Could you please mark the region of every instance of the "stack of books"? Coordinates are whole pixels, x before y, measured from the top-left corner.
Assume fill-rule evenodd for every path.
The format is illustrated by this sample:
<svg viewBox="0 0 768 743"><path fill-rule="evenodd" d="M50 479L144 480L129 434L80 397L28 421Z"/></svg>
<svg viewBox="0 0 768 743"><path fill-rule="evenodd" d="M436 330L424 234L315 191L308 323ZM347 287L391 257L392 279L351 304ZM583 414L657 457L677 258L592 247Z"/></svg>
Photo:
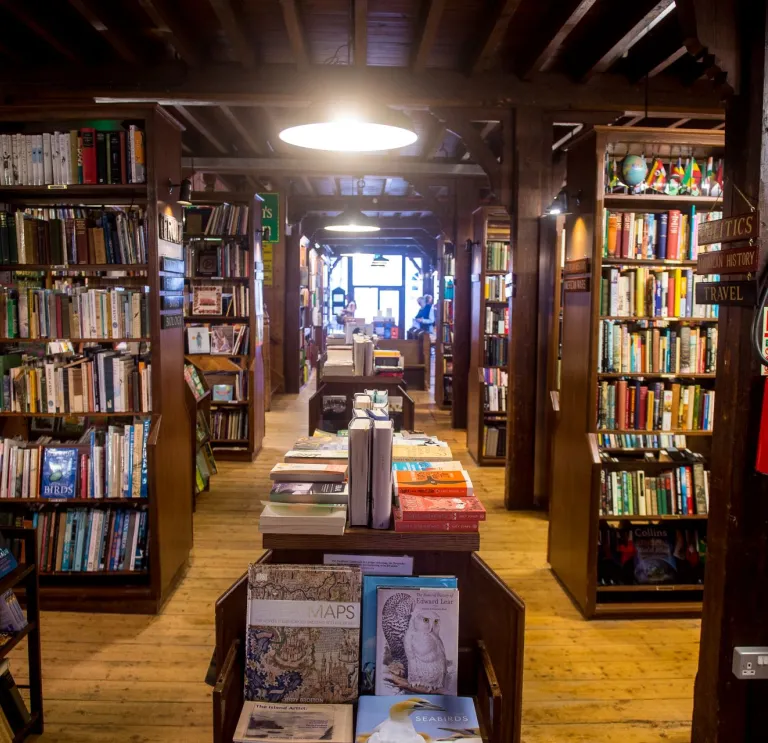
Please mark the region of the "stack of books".
<svg viewBox="0 0 768 743"><path fill-rule="evenodd" d="M404 369L404 361L399 351L395 350L388 350L376 349L373 353L374 372L378 375L392 377L402 377Z"/></svg>
<svg viewBox="0 0 768 743"><path fill-rule="evenodd" d="M323 376L354 376L355 373L352 350L352 346L342 345L328 345L326 353L326 360L323 367Z"/></svg>

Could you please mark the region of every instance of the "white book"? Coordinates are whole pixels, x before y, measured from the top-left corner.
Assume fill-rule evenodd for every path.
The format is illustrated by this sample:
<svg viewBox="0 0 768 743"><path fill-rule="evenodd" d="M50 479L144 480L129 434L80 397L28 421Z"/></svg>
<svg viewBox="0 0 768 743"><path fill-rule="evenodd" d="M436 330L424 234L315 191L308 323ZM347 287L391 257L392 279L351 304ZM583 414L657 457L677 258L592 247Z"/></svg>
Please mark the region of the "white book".
<svg viewBox="0 0 768 743"><path fill-rule="evenodd" d="M233 743L252 743L259 740L268 740L266 730L279 731L279 739L289 743L319 743L324 740L330 743L351 743L354 737L353 726L353 705L293 704L246 701L243 706L238 724L233 737Z"/></svg>
<svg viewBox="0 0 768 743"><path fill-rule="evenodd" d="M347 517L347 509L345 505L328 505L266 502L259 519L259 532L265 533L308 534L340 536L344 534Z"/></svg>
<svg viewBox="0 0 768 743"><path fill-rule="evenodd" d="M53 184L53 168L51 151L51 134L47 132L42 135L43 139L43 164L44 184Z"/></svg>
<svg viewBox="0 0 768 743"><path fill-rule="evenodd" d="M22 483L22 498L29 498L30 496L29 492L30 484L30 458L31 450L26 447L23 451L23 460Z"/></svg>
<svg viewBox="0 0 768 743"><path fill-rule="evenodd" d="M0 498L8 498L8 478L10 465L11 451L13 447L13 441L7 438L3 440L2 450L3 454L2 463L2 480L0 484Z"/></svg>
<svg viewBox="0 0 768 743"><path fill-rule="evenodd" d="M60 147L60 141L58 136L58 132L53 132L51 135L51 150L53 183L58 185L64 184L61 178L60 157L59 149Z"/></svg>
<svg viewBox="0 0 768 743"><path fill-rule="evenodd" d="M70 142L69 132L61 132L59 135L59 151L62 184L71 184Z"/></svg>
<svg viewBox="0 0 768 743"><path fill-rule="evenodd" d="M349 498L350 506L349 510L350 522L351 526L368 526L370 513L371 473L371 457L373 421L367 418L354 418L348 425L349 447Z"/></svg>
<svg viewBox="0 0 768 743"><path fill-rule="evenodd" d="M19 336L22 338L30 338L28 303L29 296L25 288L21 288L19 292L18 301Z"/></svg>
<svg viewBox="0 0 768 743"><path fill-rule="evenodd" d="M21 150L22 144L21 139L22 135L18 134L11 135L12 159L13 183L17 185L21 184Z"/></svg>
<svg viewBox="0 0 768 743"><path fill-rule="evenodd" d="M377 595L375 694L380 696L426 694L457 695L458 659L459 589L396 588L378 587Z"/></svg>
<svg viewBox="0 0 768 743"><path fill-rule="evenodd" d="M101 533L103 512L99 510L94 510L89 539L86 567L87 572L95 571L96 546Z"/></svg>
<svg viewBox="0 0 768 743"><path fill-rule="evenodd" d="M32 135L22 135L23 139L23 154L22 163L23 185L34 185L33 180L32 149Z"/></svg>
<svg viewBox="0 0 768 743"><path fill-rule="evenodd" d="M44 185L45 181L44 176L43 135L39 133L36 137L36 175L37 185Z"/></svg>
<svg viewBox="0 0 768 743"><path fill-rule="evenodd" d="M376 419L373 426L373 439L371 469L371 490L372 496L371 519L371 527L378 529L388 529L390 526L392 510L392 448L393 424L391 420L381 421Z"/></svg>

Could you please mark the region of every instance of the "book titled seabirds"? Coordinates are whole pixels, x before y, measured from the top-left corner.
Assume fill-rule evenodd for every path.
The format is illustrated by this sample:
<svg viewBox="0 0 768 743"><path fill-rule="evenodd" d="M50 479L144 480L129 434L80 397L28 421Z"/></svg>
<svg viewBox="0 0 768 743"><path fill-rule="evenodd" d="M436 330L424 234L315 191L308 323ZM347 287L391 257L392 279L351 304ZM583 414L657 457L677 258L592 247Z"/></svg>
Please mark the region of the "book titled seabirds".
<svg viewBox="0 0 768 743"><path fill-rule="evenodd" d="M349 422L349 456L350 524L354 526L368 526L370 515L371 470L371 454L373 423L370 418L356 418Z"/></svg>
<svg viewBox="0 0 768 743"><path fill-rule="evenodd" d="M288 741L292 743L318 743L325 741L332 743L353 743L353 706L348 704L327 705L317 704L276 704L264 702L245 702L233 738L234 743L251 743L255 741Z"/></svg>
<svg viewBox="0 0 768 743"><path fill-rule="evenodd" d="M76 498L76 489L78 454L78 450L74 448L53 447L44 449L40 494L41 498L62 499Z"/></svg>
<svg viewBox="0 0 768 743"><path fill-rule="evenodd" d="M392 512L392 446L393 424L391 420L382 421L376 420L373 425L373 442L371 464L371 491L372 495L371 526L376 529L386 529L390 527Z"/></svg>
<svg viewBox="0 0 768 743"><path fill-rule="evenodd" d="M457 695L459 598L458 589L412 589L379 587L377 594L377 628L375 690L377 695L385 695L435 693Z"/></svg>
<svg viewBox="0 0 768 743"><path fill-rule="evenodd" d="M363 574L362 617L361 667L362 671L361 686L361 692L365 694L374 693L376 660L377 634L377 592L380 587L395 588L440 588L453 589L457 588L457 577L419 576L370 575Z"/></svg>
<svg viewBox="0 0 768 743"><path fill-rule="evenodd" d="M394 700L390 697L372 696L361 696L357 710L356 741L370 743L387 743L394 741L417 743L421 741L446 741L466 743L483 743L473 698L467 697L428 695L411 696Z"/></svg>
<svg viewBox="0 0 768 743"><path fill-rule="evenodd" d="M336 704L355 700L358 695L361 590L362 578L360 568L348 566L254 564L249 565L246 631L244 699L248 701L290 702Z"/></svg>

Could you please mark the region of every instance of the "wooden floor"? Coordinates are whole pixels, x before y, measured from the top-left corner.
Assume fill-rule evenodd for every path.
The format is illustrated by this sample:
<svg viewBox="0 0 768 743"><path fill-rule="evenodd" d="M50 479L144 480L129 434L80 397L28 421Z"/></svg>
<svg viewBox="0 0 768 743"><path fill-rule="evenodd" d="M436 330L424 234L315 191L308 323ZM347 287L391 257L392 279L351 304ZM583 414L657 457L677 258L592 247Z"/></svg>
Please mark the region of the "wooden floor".
<svg viewBox="0 0 768 743"><path fill-rule="evenodd" d="M257 526L261 500L268 491L267 472L297 437L306 433L307 389L299 396L277 397L268 416L266 445L255 464L222 464L210 492L200 497L195 520L195 543L188 574L159 617L46 613L42 617L46 733L37 740L61 743L208 743L212 740L210 690L203 682L213 647L213 602L262 552ZM466 452L464 432L450 430L448 414L427 404L426 393L420 393L417 427L443 436L467 467L490 516L482 529L482 556L527 604L523 736L524 743L683 743L689 739L693 684L698 648L698 620L584 622L551 575L546 564L547 521L540 513L508 513L502 508L503 469L473 467ZM11 667L19 682L25 679L23 659L16 653Z"/></svg>

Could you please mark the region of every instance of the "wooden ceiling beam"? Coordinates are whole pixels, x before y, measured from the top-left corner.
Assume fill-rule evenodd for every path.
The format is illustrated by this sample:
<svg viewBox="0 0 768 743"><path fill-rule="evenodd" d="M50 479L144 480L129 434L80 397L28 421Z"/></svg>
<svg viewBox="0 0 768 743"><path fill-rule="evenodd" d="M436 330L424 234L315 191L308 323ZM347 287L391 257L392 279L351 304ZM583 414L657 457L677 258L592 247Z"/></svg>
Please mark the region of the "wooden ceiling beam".
<svg viewBox="0 0 768 743"><path fill-rule="evenodd" d="M436 39L441 19L445 8L446 0L426 0L426 11L423 15L415 36L417 40L417 47L413 59L411 67L414 72L422 72L425 68Z"/></svg>
<svg viewBox="0 0 768 743"><path fill-rule="evenodd" d="M363 68L367 66L368 30L368 0L354 0L353 12L354 16L354 33L353 60L356 67Z"/></svg>
<svg viewBox="0 0 768 743"><path fill-rule="evenodd" d="M188 108L181 105L173 106L177 112L196 130L222 155L229 154L229 150L221 142L211 130L201 119L199 113L193 115Z"/></svg>
<svg viewBox="0 0 768 743"><path fill-rule="evenodd" d="M256 67L256 60L252 43L245 36L243 23L237 18L231 4L230 0L207 0L217 17L227 38L231 44L238 60L246 69L251 70Z"/></svg>
<svg viewBox="0 0 768 743"><path fill-rule="evenodd" d="M400 213L430 211L425 199L408 196L393 196L386 195L373 197L359 196L349 197L329 196L295 197L302 208L308 211L327 212L342 211L346 208L352 208L367 212L370 211ZM441 211L449 207L450 201L438 201L433 199Z"/></svg>
<svg viewBox="0 0 768 743"><path fill-rule="evenodd" d="M304 34L300 18L297 0L280 0L282 8L284 21L288 35L295 62L299 70L303 70L309 67L310 61Z"/></svg>
<svg viewBox="0 0 768 743"><path fill-rule="evenodd" d="M219 109L252 152L254 154L258 156L262 156L266 154L266 149L260 145L254 137L251 130L240 119L241 114L235 109L226 105L220 105Z"/></svg>
<svg viewBox="0 0 768 743"><path fill-rule="evenodd" d="M197 44L183 31L179 28L175 18L175 12L166 4L166 0L138 0L140 5L151 20L160 34L166 37L184 62L193 67L198 67L201 61Z"/></svg>
<svg viewBox="0 0 768 743"><path fill-rule="evenodd" d="M480 131L480 137L485 141L490 134L501 124L501 122L495 121L490 121L485 123L483 127ZM459 159L463 161L470 159L471 154L468 150Z"/></svg>
<svg viewBox="0 0 768 743"><path fill-rule="evenodd" d="M659 74L683 57L687 54L687 50L685 46L680 46L671 53L667 55L647 72L647 77L652 78Z"/></svg>
<svg viewBox="0 0 768 743"><path fill-rule="evenodd" d="M122 34L107 22L103 13L103 9L95 9L93 0L69 0L70 5L105 39L123 61L135 65L142 65L142 61L136 52L135 45L123 38Z"/></svg>
<svg viewBox="0 0 768 743"><path fill-rule="evenodd" d="M24 25L33 33L51 47L63 57L76 64L81 61L80 56L59 40L59 34L52 33L45 27L39 23L35 16L28 12L24 8L25 3L11 0L0 0L0 5L11 13Z"/></svg>
<svg viewBox="0 0 768 743"><path fill-rule="evenodd" d="M634 126L642 120L647 117L643 114L639 114L641 115L636 115L631 118L622 125L624 126Z"/></svg>
<svg viewBox="0 0 768 743"><path fill-rule="evenodd" d="M302 185L308 196L315 196L315 189L308 176L306 175L302 175L298 177L302 184Z"/></svg>
<svg viewBox="0 0 768 743"><path fill-rule="evenodd" d="M512 17L520 5L521 0L498 0L495 14L491 18L487 31L483 36L476 53L469 67L471 73L476 74L486 69L491 59L501 45Z"/></svg>
<svg viewBox="0 0 768 743"><path fill-rule="evenodd" d="M445 139L447 131L443 123L433 117L434 122L427 135L423 140L423 145L420 157L423 161L427 161L431 159L435 153L443 143Z"/></svg>
<svg viewBox="0 0 768 743"><path fill-rule="evenodd" d="M684 126L691 121L691 117L687 118L683 118L679 119L670 125L668 128L680 128Z"/></svg>

